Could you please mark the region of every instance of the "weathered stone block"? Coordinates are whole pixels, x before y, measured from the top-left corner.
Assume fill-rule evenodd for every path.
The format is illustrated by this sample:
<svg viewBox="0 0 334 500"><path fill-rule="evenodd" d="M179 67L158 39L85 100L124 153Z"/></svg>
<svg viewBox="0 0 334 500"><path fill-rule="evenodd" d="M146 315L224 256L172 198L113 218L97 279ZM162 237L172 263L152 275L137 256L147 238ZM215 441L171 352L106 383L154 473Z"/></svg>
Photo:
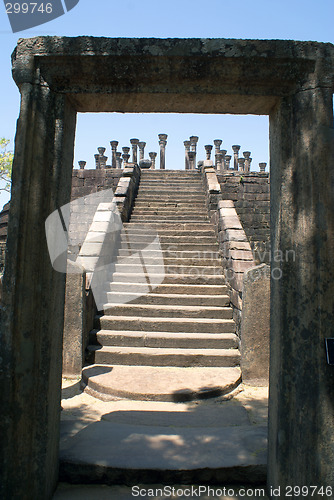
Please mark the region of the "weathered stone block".
<svg viewBox="0 0 334 500"><path fill-rule="evenodd" d="M68 261L68 269L70 266L70 272L66 277L66 288L64 318L63 349L63 376L70 377L77 377L81 376L81 372L84 360L84 354L85 346L83 340L86 319L85 312L85 304L86 296L85 292L86 278L85 272L77 265ZM73 274L76 270L78 272Z"/></svg>
<svg viewBox="0 0 334 500"><path fill-rule="evenodd" d="M270 267L262 263L262 265L249 269L244 276L242 298L241 346L241 365L243 382L250 385L268 385L269 381L269 345L270 323Z"/></svg>

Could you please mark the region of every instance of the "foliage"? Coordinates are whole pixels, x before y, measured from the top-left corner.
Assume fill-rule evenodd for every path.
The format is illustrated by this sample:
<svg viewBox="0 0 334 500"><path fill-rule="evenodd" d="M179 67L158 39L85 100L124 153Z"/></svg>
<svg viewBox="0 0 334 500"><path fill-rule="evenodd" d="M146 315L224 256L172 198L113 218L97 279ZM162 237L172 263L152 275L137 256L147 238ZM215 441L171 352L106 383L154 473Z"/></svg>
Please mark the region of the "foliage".
<svg viewBox="0 0 334 500"><path fill-rule="evenodd" d="M7 147L10 142L10 140L4 138L0 138L0 181L4 181L6 183L4 187L0 187L0 191L5 191L10 192L11 184L12 165L13 159L13 154L11 151L7 151Z"/></svg>

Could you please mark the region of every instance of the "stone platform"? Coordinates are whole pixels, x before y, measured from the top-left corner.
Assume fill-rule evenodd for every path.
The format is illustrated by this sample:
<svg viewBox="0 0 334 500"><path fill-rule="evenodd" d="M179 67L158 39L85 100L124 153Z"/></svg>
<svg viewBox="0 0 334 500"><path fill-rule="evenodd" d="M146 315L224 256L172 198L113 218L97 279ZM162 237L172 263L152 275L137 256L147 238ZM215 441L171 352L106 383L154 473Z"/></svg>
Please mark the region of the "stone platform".
<svg viewBox="0 0 334 500"><path fill-rule="evenodd" d="M240 387L239 392L229 399L221 398L185 403L131 401L123 399L104 402L80 391L80 381L73 382L66 380L63 389L60 453L60 480L69 483L98 483L106 485L167 484L206 484L219 485L236 483L255 484L265 483L266 477L267 427L267 388Z"/></svg>

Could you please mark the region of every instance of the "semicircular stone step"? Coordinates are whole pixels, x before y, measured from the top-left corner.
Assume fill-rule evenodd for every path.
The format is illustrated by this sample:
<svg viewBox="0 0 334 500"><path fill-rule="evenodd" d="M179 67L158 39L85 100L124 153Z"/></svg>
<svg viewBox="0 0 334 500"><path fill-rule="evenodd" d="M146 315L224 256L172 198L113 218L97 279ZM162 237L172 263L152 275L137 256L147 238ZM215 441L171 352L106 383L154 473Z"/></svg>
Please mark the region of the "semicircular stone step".
<svg viewBox="0 0 334 500"><path fill-rule="evenodd" d="M122 366L92 365L84 368L82 374L83 381L86 386L85 391L96 397L105 401L111 400L115 397L146 401L172 401L176 402L205 399L209 397L215 397L227 394L234 390L239 384L241 380L241 372L239 367L190 367L186 368L164 367L134 366Z"/></svg>

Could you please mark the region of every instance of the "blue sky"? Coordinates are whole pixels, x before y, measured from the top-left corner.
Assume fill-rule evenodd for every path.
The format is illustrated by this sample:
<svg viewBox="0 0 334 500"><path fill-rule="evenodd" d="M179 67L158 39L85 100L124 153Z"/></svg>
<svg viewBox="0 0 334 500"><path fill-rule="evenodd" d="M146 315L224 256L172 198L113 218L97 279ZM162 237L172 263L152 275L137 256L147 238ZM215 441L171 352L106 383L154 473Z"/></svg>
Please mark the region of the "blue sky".
<svg viewBox="0 0 334 500"><path fill-rule="evenodd" d="M334 0L237 0L172 0L158 2L154 0L80 0L77 6L60 18L36 28L12 34L4 6L0 3L0 60L1 68L0 89L2 98L0 120L0 135L13 140L19 109L19 92L11 77L10 57L18 38L46 35L78 36L82 35L120 37L191 37L311 40L334 43ZM268 117L217 115L212 115L98 114L79 114L78 119L75 152L75 166L80 159L87 160L87 167L94 168L94 154L99 145L107 148L106 154L110 157L109 140L119 140L121 146L129 145L129 139L135 137L147 142L146 152L158 150L158 133L168 133L167 158L167 168L184 168L184 152L183 141L194 135L200 136L198 158L204 158L204 145L218 138L223 140L222 148L231 152L231 144L241 144L241 151L251 150L255 167L261 161L269 161L268 144ZM7 200L6 194L0 194L0 208Z"/></svg>

